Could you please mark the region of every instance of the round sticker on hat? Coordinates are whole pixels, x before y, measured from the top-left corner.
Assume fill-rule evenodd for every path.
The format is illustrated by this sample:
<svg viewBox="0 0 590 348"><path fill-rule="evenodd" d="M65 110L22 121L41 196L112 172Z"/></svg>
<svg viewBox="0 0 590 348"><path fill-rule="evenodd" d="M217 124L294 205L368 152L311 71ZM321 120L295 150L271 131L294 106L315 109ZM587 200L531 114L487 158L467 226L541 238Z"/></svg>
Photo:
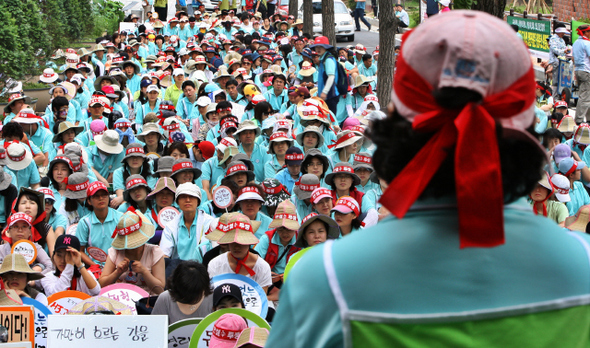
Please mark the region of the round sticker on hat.
<svg viewBox="0 0 590 348"><path fill-rule="evenodd" d="M13 244L11 251L13 253L21 254L25 259L29 265L33 263L37 257L37 251L34 243L28 240L21 240Z"/></svg>
<svg viewBox="0 0 590 348"><path fill-rule="evenodd" d="M78 224L76 223L69 226L66 231L66 234L73 235L75 236L76 235L77 227Z"/></svg>
<svg viewBox="0 0 590 348"><path fill-rule="evenodd" d="M233 202L233 194L231 190L226 186L218 186L213 192L213 199L214 203L218 208L223 209L224 209L230 206Z"/></svg>
<svg viewBox="0 0 590 348"><path fill-rule="evenodd" d="M86 250L89 256L90 256L97 261L102 262L106 262L107 258L107 254L101 249L97 247L88 247Z"/></svg>
<svg viewBox="0 0 590 348"><path fill-rule="evenodd" d="M146 153L146 156L150 159L154 160L159 158L161 157L158 153L154 152L148 152L150 153Z"/></svg>
<svg viewBox="0 0 590 348"><path fill-rule="evenodd" d="M172 207L167 207L162 209L161 209L159 213L158 214L158 219L159 223L161 226L165 226L170 222L174 220L180 213L178 210Z"/></svg>
<svg viewBox="0 0 590 348"><path fill-rule="evenodd" d="M288 70L290 74L292 74L296 72L297 68L295 65L291 65Z"/></svg>

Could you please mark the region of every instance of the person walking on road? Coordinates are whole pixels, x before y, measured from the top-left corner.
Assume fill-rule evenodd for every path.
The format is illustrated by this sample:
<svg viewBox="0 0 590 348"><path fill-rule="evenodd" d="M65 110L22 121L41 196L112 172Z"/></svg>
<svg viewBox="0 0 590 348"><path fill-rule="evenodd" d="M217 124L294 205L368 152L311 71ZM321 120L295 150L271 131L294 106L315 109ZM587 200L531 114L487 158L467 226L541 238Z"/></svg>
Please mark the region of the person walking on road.
<svg viewBox="0 0 590 348"><path fill-rule="evenodd" d="M360 22L359 24L359 19L367 26L369 31L371 30L371 25L365 18L365 14L366 0L355 0L356 4L356 6L354 14L356 27L356 31L361 31Z"/></svg>
<svg viewBox="0 0 590 348"><path fill-rule="evenodd" d="M572 48L574 64L574 73L579 86L579 98L577 106L577 110L575 119L577 124L588 121L590 114L590 25L584 25L577 28L579 36Z"/></svg>

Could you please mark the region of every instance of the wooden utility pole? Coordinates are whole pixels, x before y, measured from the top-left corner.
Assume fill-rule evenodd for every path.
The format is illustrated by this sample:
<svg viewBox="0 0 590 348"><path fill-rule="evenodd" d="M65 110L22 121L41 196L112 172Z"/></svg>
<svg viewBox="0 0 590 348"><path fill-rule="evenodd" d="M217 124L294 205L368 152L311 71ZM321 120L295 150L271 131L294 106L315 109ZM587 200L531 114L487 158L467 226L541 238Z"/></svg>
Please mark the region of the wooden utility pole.
<svg viewBox="0 0 590 348"><path fill-rule="evenodd" d="M386 110L391 98L391 94L395 62L395 37L399 21L395 16L394 9L391 4L391 0L379 0L379 44L380 48L379 55L377 90L377 95L382 109Z"/></svg>

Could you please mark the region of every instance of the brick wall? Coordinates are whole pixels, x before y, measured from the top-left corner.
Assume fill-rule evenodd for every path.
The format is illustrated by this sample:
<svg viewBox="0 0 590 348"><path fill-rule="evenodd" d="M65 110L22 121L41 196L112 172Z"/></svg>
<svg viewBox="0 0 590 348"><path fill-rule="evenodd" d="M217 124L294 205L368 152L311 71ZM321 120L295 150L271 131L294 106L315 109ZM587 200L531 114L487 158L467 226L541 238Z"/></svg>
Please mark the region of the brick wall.
<svg viewBox="0 0 590 348"><path fill-rule="evenodd" d="M569 22L572 18L575 19L590 19L590 1L586 0L553 0L553 13L557 16L559 21Z"/></svg>

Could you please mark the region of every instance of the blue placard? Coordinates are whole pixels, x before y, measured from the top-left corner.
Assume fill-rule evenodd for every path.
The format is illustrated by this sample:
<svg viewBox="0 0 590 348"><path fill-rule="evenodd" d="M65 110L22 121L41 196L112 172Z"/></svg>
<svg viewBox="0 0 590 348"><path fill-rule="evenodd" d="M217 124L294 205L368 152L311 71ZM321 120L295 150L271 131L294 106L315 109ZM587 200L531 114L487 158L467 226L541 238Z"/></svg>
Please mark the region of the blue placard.
<svg viewBox="0 0 590 348"><path fill-rule="evenodd" d="M24 305L29 305L34 307L34 312L35 320L34 318L35 330L35 348L44 348L48 347L47 342L47 338L48 316L53 313L44 305L38 301L28 297L21 298Z"/></svg>
<svg viewBox="0 0 590 348"><path fill-rule="evenodd" d="M225 283L232 283L240 288L246 309L265 319L268 311L268 300L264 289L255 281L243 275L227 273L219 275L213 277L211 281L214 287L218 286Z"/></svg>

